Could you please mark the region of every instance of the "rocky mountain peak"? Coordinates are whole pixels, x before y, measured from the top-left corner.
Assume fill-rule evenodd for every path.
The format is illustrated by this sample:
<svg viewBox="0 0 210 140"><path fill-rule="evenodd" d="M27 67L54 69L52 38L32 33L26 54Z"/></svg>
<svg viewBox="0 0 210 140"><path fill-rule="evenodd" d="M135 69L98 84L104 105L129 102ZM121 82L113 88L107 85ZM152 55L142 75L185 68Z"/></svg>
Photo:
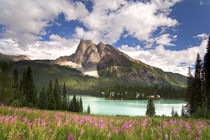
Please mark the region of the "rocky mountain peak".
<svg viewBox="0 0 210 140"><path fill-rule="evenodd" d="M65 64L71 64L71 68L72 67L74 67L72 64L72 63L82 66L78 69L81 70L82 72L91 71L97 71L98 68L102 68L112 66L123 64L133 61L135 60L121 52L110 45L104 44L103 42L99 42L97 45L95 44L90 40L81 40L79 44L75 53L70 56L67 56L61 57L55 60L60 64L65 62Z"/></svg>

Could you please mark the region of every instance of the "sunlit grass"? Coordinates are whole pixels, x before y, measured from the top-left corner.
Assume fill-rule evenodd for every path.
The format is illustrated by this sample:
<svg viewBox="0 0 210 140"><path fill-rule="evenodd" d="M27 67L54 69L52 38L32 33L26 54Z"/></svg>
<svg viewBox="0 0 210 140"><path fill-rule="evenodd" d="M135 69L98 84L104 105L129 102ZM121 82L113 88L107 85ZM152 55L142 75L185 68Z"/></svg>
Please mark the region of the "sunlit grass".
<svg viewBox="0 0 210 140"><path fill-rule="evenodd" d="M96 139L104 140L102 139L122 140L120 139L131 140L144 139L148 140L165 139L202 139L206 140L210 139L209 124L209 120L201 120L181 118L159 117L150 118L148 117L139 117L117 116L108 116L92 115L73 113L58 111L52 111L40 110L25 108L16 108L4 106L0 106L0 140L9 139L15 139L19 140L26 139L36 140L41 139L56 139L60 140L71 139L98 140Z"/></svg>

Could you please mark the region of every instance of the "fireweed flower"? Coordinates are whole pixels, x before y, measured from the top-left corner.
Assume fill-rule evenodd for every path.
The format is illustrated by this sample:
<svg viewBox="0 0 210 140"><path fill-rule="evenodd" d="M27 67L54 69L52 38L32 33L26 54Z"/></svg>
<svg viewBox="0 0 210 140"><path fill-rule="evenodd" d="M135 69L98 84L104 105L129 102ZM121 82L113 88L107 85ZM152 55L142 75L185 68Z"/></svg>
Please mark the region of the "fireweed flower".
<svg viewBox="0 0 210 140"><path fill-rule="evenodd" d="M82 127L80 134L82 135L84 133L84 129Z"/></svg>
<svg viewBox="0 0 210 140"><path fill-rule="evenodd" d="M20 135L20 136L25 134L23 133L19 133L16 135Z"/></svg>
<svg viewBox="0 0 210 140"><path fill-rule="evenodd" d="M74 138L72 134L70 134L69 133L68 140L74 140Z"/></svg>
<svg viewBox="0 0 210 140"><path fill-rule="evenodd" d="M51 127L48 131L48 133L51 133L52 132L52 128Z"/></svg>
<svg viewBox="0 0 210 140"><path fill-rule="evenodd" d="M110 138L111 137L111 133L108 133L107 137Z"/></svg>

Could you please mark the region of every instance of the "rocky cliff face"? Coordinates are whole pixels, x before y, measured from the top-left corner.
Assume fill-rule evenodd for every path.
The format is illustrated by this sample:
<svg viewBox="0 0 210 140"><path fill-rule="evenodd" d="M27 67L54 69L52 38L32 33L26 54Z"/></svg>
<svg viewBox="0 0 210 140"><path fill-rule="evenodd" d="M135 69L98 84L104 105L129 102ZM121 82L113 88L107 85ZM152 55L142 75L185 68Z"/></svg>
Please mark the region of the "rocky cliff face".
<svg viewBox="0 0 210 140"><path fill-rule="evenodd" d="M97 67L98 68L104 68L108 66L122 64L135 61L135 60L123 53L113 47L109 45L106 45L101 42L98 44L97 45L95 44L90 40L81 40L79 44L77 49L75 53L70 56L64 56L59 58L55 60L56 63L62 65L67 65L71 67L75 68L81 71L86 74L93 76L98 77Z"/></svg>
<svg viewBox="0 0 210 140"><path fill-rule="evenodd" d="M18 61L23 60L30 60L30 58L26 57L28 56L22 55L17 55L19 56L11 55L7 55L0 53L0 59L3 60L1 59L6 60Z"/></svg>
<svg viewBox="0 0 210 140"><path fill-rule="evenodd" d="M95 44L89 40L82 40L79 44L77 49L75 53L69 56L63 56L55 60L54 63L71 67L81 71L86 75L97 77L104 77L113 79L115 78L120 79L128 83L135 84L137 83L150 85L157 84L166 84L181 85L185 85L185 77L178 74L169 73L165 72L160 69L150 66L138 60L132 58L115 48L110 45L105 44L101 42L99 44ZM179 77L178 79L174 77Z"/></svg>

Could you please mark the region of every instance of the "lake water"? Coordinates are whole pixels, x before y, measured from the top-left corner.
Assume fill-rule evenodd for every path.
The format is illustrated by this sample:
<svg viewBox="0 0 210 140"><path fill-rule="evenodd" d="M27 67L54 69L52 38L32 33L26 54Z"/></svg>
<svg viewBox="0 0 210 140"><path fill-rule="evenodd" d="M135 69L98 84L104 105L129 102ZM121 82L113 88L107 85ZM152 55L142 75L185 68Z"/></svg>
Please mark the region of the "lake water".
<svg viewBox="0 0 210 140"><path fill-rule="evenodd" d="M140 116L145 116L146 108L147 104L147 100L106 100L105 98L89 96L80 96L82 97L83 105L83 109L86 110L87 110L87 106L89 105L91 109L91 113L93 114L108 115L121 115ZM172 107L174 107L174 110L178 112L179 116L181 113L181 111L182 105L186 105L186 102L183 100L154 100L155 107L156 111L156 115L163 115L169 116L171 115ZM78 95L77 98L79 97Z"/></svg>

